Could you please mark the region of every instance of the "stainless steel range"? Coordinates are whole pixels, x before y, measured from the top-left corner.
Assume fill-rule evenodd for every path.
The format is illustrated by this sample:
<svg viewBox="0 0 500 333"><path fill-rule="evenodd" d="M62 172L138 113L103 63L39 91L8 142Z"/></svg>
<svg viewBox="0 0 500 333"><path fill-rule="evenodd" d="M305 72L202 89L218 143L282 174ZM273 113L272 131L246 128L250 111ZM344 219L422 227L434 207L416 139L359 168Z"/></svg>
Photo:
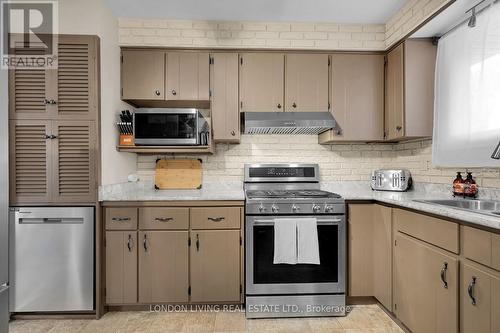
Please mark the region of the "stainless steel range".
<svg viewBox="0 0 500 333"><path fill-rule="evenodd" d="M245 206L246 228L246 318L321 316L337 316L345 314L346 230L344 200L337 194L320 190L319 177L319 169L317 164L262 164L258 165L245 165L245 186L246 202ZM300 245L300 237L290 240L291 247L319 253L317 262L311 263L292 262L288 263L276 262L276 251L282 251L277 243L277 235L284 229L276 229L278 225L292 231L289 237L294 237L294 232L301 221L313 232L312 247L315 242L315 247L308 249L309 243ZM292 228L286 223L297 223Z"/></svg>

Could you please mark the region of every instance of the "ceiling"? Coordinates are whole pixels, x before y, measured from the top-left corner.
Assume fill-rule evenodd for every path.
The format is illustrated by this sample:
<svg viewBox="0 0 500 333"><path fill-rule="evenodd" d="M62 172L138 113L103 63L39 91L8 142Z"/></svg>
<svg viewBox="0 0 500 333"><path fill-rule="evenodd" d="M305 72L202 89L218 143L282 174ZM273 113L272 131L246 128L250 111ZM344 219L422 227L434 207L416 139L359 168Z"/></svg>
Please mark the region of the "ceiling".
<svg viewBox="0 0 500 333"><path fill-rule="evenodd" d="M280 21L358 23L369 24L386 23L390 17L402 7L406 0L266 0L105 0L117 17L152 18L187 20L212 20L235 21Z"/></svg>

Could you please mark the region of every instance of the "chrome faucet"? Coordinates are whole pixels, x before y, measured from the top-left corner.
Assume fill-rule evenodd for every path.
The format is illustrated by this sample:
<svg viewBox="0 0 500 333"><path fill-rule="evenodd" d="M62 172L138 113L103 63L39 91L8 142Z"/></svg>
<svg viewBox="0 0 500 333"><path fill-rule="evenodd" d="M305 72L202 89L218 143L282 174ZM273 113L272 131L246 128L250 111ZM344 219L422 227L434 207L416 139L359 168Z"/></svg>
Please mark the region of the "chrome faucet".
<svg viewBox="0 0 500 333"><path fill-rule="evenodd" d="M500 159L500 140L498 144L496 147L491 156L492 159Z"/></svg>

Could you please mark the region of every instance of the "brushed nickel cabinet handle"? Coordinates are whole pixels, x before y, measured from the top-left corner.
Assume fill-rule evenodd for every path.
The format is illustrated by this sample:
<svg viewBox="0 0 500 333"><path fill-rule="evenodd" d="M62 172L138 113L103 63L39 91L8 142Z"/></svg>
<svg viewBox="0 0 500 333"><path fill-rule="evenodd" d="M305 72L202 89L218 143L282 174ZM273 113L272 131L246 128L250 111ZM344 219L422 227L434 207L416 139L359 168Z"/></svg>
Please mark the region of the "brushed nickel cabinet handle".
<svg viewBox="0 0 500 333"><path fill-rule="evenodd" d="M472 281L469 283L467 291L469 296L471 300L471 304L475 306L476 304L476 299L474 296L474 289L476 282L476 277L472 277Z"/></svg>
<svg viewBox="0 0 500 333"><path fill-rule="evenodd" d="M156 96L160 96L161 92L159 90L155 90L155 92L154 92Z"/></svg>
<svg viewBox="0 0 500 333"><path fill-rule="evenodd" d="M113 217L112 220L113 221L123 222L125 221L129 221L132 219L129 217Z"/></svg>
<svg viewBox="0 0 500 333"><path fill-rule="evenodd" d="M448 287L448 282L446 280L446 274L448 266L448 263L446 262L444 262L443 268L441 270L440 276L443 283L444 288L447 289Z"/></svg>
<svg viewBox="0 0 500 333"><path fill-rule="evenodd" d="M196 234L196 247L198 253L200 248L199 234Z"/></svg>
<svg viewBox="0 0 500 333"><path fill-rule="evenodd" d="M226 217L219 216L221 217L208 217L208 220L214 222L220 222L226 219L224 218Z"/></svg>
<svg viewBox="0 0 500 333"><path fill-rule="evenodd" d="M129 233L128 238L127 245L129 252L131 252L133 247L133 242L132 237Z"/></svg>
<svg viewBox="0 0 500 333"><path fill-rule="evenodd" d="M173 220L173 218L171 217L157 217L156 216L155 221L162 222L168 222Z"/></svg>
<svg viewBox="0 0 500 333"><path fill-rule="evenodd" d="M143 245L145 252L148 252L147 236L147 235L146 233L144 236Z"/></svg>

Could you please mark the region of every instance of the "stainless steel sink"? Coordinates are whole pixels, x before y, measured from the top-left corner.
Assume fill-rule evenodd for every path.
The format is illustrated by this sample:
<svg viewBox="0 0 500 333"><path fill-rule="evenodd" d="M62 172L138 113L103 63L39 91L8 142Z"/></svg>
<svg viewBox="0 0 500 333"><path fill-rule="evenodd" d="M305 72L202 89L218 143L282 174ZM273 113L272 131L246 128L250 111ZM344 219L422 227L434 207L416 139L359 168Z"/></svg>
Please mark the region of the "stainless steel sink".
<svg viewBox="0 0 500 333"><path fill-rule="evenodd" d="M469 199L444 199L440 200L415 200L413 201L424 203L446 206L468 211L480 213L495 216L500 216L500 201L481 200Z"/></svg>

